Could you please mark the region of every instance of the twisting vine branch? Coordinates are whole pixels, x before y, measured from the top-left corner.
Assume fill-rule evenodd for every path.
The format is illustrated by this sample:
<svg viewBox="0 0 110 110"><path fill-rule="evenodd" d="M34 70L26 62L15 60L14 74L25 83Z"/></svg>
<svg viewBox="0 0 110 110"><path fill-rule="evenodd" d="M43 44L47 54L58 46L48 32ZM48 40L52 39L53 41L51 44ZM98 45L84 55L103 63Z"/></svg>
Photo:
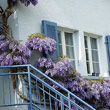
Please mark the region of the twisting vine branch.
<svg viewBox="0 0 110 110"><path fill-rule="evenodd" d="M2 7L0 5L0 13L3 13L3 11L4 11ZM0 14L1 17L2 14Z"/></svg>
<svg viewBox="0 0 110 110"><path fill-rule="evenodd" d="M7 0L7 5L6 9L2 9L4 8L0 5L0 16L2 19L3 25L3 29L5 29L5 32L6 30L11 37L10 32L10 28L7 22L8 22L8 17L9 19L10 15L12 15L14 11L13 12L12 8L17 2L18 1L19 1L27 7L28 6L31 4L35 6L37 5L38 1L39 0Z"/></svg>
<svg viewBox="0 0 110 110"><path fill-rule="evenodd" d="M4 31L9 34L11 34L9 32L10 28L8 24L7 25L8 19L9 18L12 13L13 15L13 11L11 9L11 4L10 0L7 0L7 4L8 4L7 8L5 10L1 7L3 6L0 6L0 17L2 18L3 26L0 26L1 30L2 28L3 30Z"/></svg>

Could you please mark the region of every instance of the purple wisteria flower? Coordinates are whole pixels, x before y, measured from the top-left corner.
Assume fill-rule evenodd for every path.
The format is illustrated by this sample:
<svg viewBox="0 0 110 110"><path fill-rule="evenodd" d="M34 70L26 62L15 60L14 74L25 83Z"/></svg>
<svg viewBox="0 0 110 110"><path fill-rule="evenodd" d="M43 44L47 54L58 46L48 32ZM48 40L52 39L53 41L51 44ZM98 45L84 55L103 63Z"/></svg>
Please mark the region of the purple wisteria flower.
<svg viewBox="0 0 110 110"><path fill-rule="evenodd" d="M39 68L46 68L47 70L45 74L49 75L48 74L50 73L51 69L49 68L53 68L55 64L52 60L53 59L49 58L42 57L38 59L37 66Z"/></svg>
<svg viewBox="0 0 110 110"><path fill-rule="evenodd" d="M3 61L4 61L7 55L7 52L3 52L0 56L0 66L2 64L3 66Z"/></svg>
<svg viewBox="0 0 110 110"><path fill-rule="evenodd" d="M39 0L10 0L12 4L17 3L15 2L19 1L26 6L29 6L31 4L35 6L37 5L38 1Z"/></svg>
<svg viewBox="0 0 110 110"><path fill-rule="evenodd" d="M53 39L42 36L44 35L40 36L42 35L39 36L39 33L35 34L34 35L32 34L30 38L27 40L26 45L28 48L35 50L39 50L41 52L45 52L45 54L49 54L52 55L56 50L56 41Z"/></svg>
<svg viewBox="0 0 110 110"><path fill-rule="evenodd" d="M7 41L1 41L0 44L0 50L4 51L8 49L8 46L9 42Z"/></svg>
<svg viewBox="0 0 110 110"><path fill-rule="evenodd" d="M28 49L25 45L22 44L20 44L17 46L17 50L16 54L21 55L22 55L27 58L30 58L32 53L30 49L29 51L29 47Z"/></svg>
<svg viewBox="0 0 110 110"><path fill-rule="evenodd" d="M43 57L39 58L37 63L37 67L41 68L44 70L44 74L48 75L50 77L55 81L76 95L80 98L85 101L92 106L98 110L110 110L110 80L108 79L101 79L96 81L85 79L81 76L81 74L76 71L71 64L71 62L69 58L65 57L56 62L53 62L51 58L48 58ZM53 41L55 40L49 38L45 38L42 36L38 34L33 34L28 40L25 45L22 44L8 35L0 35L0 66L17 65L28 64L32 54L31 50L39 50L40 52L44 52L47 54L52 54L55 52L56 48L56 41ZM81 106L86 110L89 110L89 108L80 103L80 102L73 97L71 95L70 99L74 101L76 103ZM62 90L57 86L50 81L49 80L45 80L46 82L54 88L60 91ZM72 107L73 110L77 110L77 108L73 106ZM64 104L68 104L68 102L64 100ZM59 105L60 107L60 103L58 103Z"/></svg>
<svg viewBox="0 0 110 110"><path fill-rule="evenodd" d="M14 41L11 41L9 45L9 49L13 51L14 53L17 49L17 47L19 44L17 40L12 40Z"/></svg>
<svg viewBox="0 0 110 110"><path fill-rule="evenodd" d="M0 55L0 65L2 66L6 66L14 64L13 63L13 59L11 54L8 54L4 52L4 53Z"/></svg>
<svg viewBox="0 0 110 110"><path fill-rule="evenodd" d="M0 40L3 40L5 37L5 35L0 35Z"/></svg>
<svg viewBox="0 0 110 110"><path fill-rule="evenodd" d="M6 51L8 49L9 45L9 44L11 40L9 37L10 36L4 35L0 35L0 50L2 51Z"/></svg>
<svg viewBox="0 0 110 110"><path fill-rule="evenodd" d="M28 64L29 62L29 60L31 56L31 50L25 45L21 44L16 40L15 40L11 37L8 35L0 35L0 50L2 53L0 56L0 65L4 66L7 65L11 65L24 64Z"/></svg>
<svg viewBox="0 0 110 110"><path fill-rule="evenodd" d="M67 89L76 95L80 98L88 103L92 106L97 109L101 109L106 110L110 109L110 80L102 79L98 81L93 81L84 79L81 75L81 74L74 70L72 66L69 58L64 58L60 60L53 65L49 62L51 66L48 66L48 68L46 68L47 58L46 58L42 57L44 58L39 58L38 63L39 67L43 68L44 66L46 69L45 74L49 76L54 80L65 88ZM85 110L89 110L89 108L80 103L78 100L74 99L74 97L71 97L71 100L74 100L74 102L82 106ZM46 82L54 88L60 91L61 90L58 86L47 80L45 80ZM76 109L74 106L72 106L73 110ZM65 100L64 103L66 103Z"/></svg>
<svg viewBox="0 0 110 110"><path fill-rule="evenodd" d="M72 71L73 69L73 68L71 64L71 62L69 58L65 58L61 60L53 65L53 70L52 68L50 75L51 73L51 77L55 75L57 75L64 76L64 77L68 75L69 73L70 68ZM46 72L47 75L48 71L48 69Z"/></svg>

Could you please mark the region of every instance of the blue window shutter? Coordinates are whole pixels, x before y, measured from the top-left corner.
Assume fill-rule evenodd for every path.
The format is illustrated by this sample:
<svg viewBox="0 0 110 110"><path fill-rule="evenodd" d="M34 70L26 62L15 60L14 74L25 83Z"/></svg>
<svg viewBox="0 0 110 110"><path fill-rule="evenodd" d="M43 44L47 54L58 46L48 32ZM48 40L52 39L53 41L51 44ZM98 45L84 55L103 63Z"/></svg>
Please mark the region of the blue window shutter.
<svg viewBox="0 0 110 110"><path fill-rule="evenodd" d="M108 63L109 73L110 76L110 35L107 35L105 39L107 52L108 59Z"/></svg>
<svg viewBox="0 0 110 110"><path fill-rule="evenodd" d="M56 52L51 56L48 55L48 57L51 57L54 61L55 59L55 61L59 59L59 52L58 39L57 25L57 23L52 22L44 20L42 22L42 33L46 36L44 37L49 37L57 41L55 42L57 43L56 46Z"/></svg>

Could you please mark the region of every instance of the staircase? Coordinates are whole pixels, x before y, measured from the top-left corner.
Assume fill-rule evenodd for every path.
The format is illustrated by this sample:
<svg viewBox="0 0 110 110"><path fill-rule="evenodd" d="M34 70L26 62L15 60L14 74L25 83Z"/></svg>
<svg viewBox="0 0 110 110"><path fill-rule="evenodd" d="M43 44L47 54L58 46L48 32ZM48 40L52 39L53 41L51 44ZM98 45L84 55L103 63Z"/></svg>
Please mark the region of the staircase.
<svg viewBox="0 0 110 110"><path fill-rule="evenodd" d="M84 108L83 108L76 103L79 102L80 102L80 104L85 106L89 109L86 110L96 110L88 104L72 93L47 76L39 70L34 67L31 65L16 65L14 66L0 66L0 88L1 86L0 93L0 110L16 110L14 109L21 110L84 110ZM54 89L54 88L47 83L45 82L49 82L60 88L59 90ZM74 101L76 98L77 102Z"/></svg>

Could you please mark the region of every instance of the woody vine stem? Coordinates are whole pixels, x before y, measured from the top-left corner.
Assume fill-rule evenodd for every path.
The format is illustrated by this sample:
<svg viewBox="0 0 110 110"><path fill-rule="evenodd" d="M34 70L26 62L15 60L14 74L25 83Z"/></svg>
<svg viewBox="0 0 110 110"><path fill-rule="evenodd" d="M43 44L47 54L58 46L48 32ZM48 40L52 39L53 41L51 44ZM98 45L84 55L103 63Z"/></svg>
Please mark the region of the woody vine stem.
<svg viewBox="0 0 110 110"><path fill-rule="evenodd" d="M7 0L7 5L6 9L2 9L4 8L0 5L0 17L2 21L2 23L4 24L0 25L0 29L4 31L2 32L5 34L7 34L11 36L11 29L9 25L8 24L8 19L13 13L14 12L11 8L11 4L10 0ZM15 85L16 87L15 82L15 74L13 77L13 86L14 90L16 88Z"/></svg>
<svg viewBox="0 0 110 110"><path fill-rule="evenodd" d="M14 11L11 9L11 4L10 0L7 0L7 5L6 9L2 9L4 8L0 5L0 17L2 20L3 24L4 25L0 26L1 30L3 30L6 34L11 35L11 30L8 24L8 19L10 16L11 15L12 15Z"/></svg>

